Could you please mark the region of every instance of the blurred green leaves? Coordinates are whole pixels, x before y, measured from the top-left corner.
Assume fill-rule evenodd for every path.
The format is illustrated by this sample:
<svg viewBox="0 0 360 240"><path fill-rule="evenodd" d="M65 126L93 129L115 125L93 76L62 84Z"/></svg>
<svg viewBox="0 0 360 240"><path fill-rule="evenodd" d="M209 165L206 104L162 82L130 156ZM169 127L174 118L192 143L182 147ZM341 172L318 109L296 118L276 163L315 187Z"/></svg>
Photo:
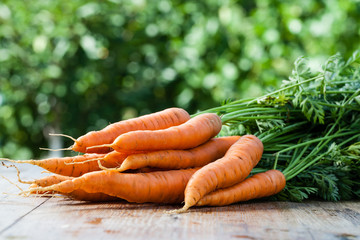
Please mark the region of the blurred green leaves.
<svg viewBox="0 0 360 240"><path fill-rule="evenodd" d="M39 157L38 147L48 145L47 132L58 131L77 137L90 130L102 128L108 123L173 106L185 107L190 113L215 106L225 99L258 96L269 88L279 86L282 79L290 75L294 60L303 55L311 57L314 67L325 58L339 51L347 58L359 45L360 2L351 0L337 1L299 1L220 1L216 0L200 1L148 1L144 0L74 1L16 1L4 0L0 4L0 156L16 158Z"/></svg>

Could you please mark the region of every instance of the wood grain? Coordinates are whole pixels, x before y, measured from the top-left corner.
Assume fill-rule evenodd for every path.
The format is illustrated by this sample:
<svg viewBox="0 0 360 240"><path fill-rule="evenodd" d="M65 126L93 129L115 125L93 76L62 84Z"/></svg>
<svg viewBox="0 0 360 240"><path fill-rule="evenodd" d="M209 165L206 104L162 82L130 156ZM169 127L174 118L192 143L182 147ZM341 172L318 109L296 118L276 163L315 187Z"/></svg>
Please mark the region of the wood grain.
<svg viewBox="0 0 360 240"><path fill-rule="evenodd" d="M356 201L346 202L325 202L309 201L304 203L255 201L223 207L206 208L193 208L188 213L177 215L171 215L165 212L182 206L177 205L131 204L123 202L113 203L99 203L95 204L70 200L63 198L28 198L15 195L20 191L14 186L2 178L0 185L2 192L8 192L0 197L1 208L0 217L0 239L113 239L117 238L128 239L360 239L360 202ZM16 172L13 170L0 168L0 174L16 182ZM22 168L24 177L35 175L32 167Z"/></svg>

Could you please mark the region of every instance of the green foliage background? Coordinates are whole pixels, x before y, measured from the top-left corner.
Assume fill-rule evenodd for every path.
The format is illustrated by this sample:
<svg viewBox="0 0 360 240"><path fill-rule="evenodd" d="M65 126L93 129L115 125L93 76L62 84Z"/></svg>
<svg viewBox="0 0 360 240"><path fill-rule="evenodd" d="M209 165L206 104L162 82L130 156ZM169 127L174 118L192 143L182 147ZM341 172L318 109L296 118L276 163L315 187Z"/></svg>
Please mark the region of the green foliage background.
<svg viewBox="0 0 360 240"><path fill-rule="evenodd" d="M219 105L222 100L229 98L241 98L257 96L265 92L267 88L277 87L291 72L294 60L301 55L309 56L315 69L329 56L339 52L346 58L359 47L360 2L355 0L329 1L302 0L288 1L259 0L255 1L222 1L218 0L196 1L157 1L135 0L87 1L31 0L27 1L3 0L0 4L0 156L18 159L40 157L43 153L37 148L48 146L48 132L60 132L77 137L91 130L100 129L109 123L175 106L184 108L191 113ZM65 146L71 145L71 141L65 140Z"/></svg>

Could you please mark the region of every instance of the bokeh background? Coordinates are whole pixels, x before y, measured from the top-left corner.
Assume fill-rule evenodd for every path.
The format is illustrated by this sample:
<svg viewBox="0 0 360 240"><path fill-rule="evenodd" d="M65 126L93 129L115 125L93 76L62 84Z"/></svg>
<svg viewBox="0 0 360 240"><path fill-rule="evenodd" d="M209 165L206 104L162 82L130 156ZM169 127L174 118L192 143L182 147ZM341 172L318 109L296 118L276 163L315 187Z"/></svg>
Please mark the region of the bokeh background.
<svg viewBox="0 0 360 240"><path fill-rule="evenodd" d="M291 72L295 59L301 56L308 57L312 67L317 68L328 57L338 52L347 57L360 47L360 0L322 1L308 0L280 1L261 0L249 1L214 0L194 1L104 0L100 1L78 0L74 1L46 0L1 0L0 5L0 156L17 159L40 158L48 154L38 147L66 147L72 144L71 140L47 135L51 132L60 132L76 137L92 130L98 130L110 123L175 106L184 108L191 113L217 106L224 100L259 96L272 88L276 88Z"/></svg>

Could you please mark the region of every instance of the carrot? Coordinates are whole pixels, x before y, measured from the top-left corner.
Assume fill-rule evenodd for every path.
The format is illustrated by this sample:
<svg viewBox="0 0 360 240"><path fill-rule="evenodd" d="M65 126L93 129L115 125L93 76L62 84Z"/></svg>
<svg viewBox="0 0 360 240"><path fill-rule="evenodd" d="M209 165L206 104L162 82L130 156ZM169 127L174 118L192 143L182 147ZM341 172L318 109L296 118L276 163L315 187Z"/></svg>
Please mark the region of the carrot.
<svg viewBox="0 0 360 240"><path fill-rule="evenodd" d="M156 130L152 131L148 130L138 131L134 131L123 134L116 138L112 144L100 145L103 147L110 147L117 151L140 151L138 150L147 151L163 150L174 149L172 150L181 149L189 149L200 145L215 136L220 132L222 125L220 117L213 113L205 113L194 117L188 121L180 125L161 130Z"/></svg>
<svg viewBox="0 0 360 240"><path fill-rule="evenodd" d="M193 206L204 196L210 192L220 188L228 187L244 180L249 175L251 171L261 158L263 150L263 144L255 135L243 135L237 142L232 145L226 153L225 156L203 167L192 176L187 185L185 191L185 206L176 212L185 212L189 207Z"/></svg>
<svg viewBox="0 0 360 240"><path fill-rule="evenodd" d="M46 196L55 194L58 192L52 191L36 191L35 189L39 188L40 187L47 187L68 180L72 180L73 178L74 177L70 177L56 174L54 175L48 176L32 181L32 182L29 188L30 190L30 194L37 194L46 195ZM110 201L119 200L119 198L107 195L103 193L88 193L82 190L76 190L68 194L69 197L76 200L87 201L97 202L106 201ZM31 183L29 182L25 182L26 183Z"/></svg>
<svg viewBox="0 0 360 240"><path fill-rule="evenodd" d="M60 175L76 177L88 172L101 170L97 162L95 161L92 162L87 160L102 158L100 157L106 156L103 154L83 154L85 155L80 155L72 157L55 158L51 158L39 160L13 160L4 158L0 158L0 160L4 160L16 163L26 163L38 166L43 168L53 173L62 174ZM75 162L80 162L83 164L69 164Z"/></svg>
<svg viewBox="0 0 360 240"><path fill-rule="evenodd" d="M143 151L139 152L133 152L135 153L129 152L125 152L127 153L121 152L113 151L107 154L106 154L102 160L107 166L112 167L116 167L121 165L125 159L133 154L141 153L145 153Z"/></svg>
<svg viewBox="0 0 360 240"><path fill-rule="evenodd" d="M72 179L72 177L55 174L55 175L48 176L38 179L36 179L32 181L22 181L19 176L19 171L18 174L18 178L19 182L27 184L31 184L29 188L30 190L34 188L41 187L45 187L60 183L61 182ZM31 191L30 194L39 194L44 195L53 194L57 193L54 191Z"/></svg>
<svg viewBox="0 0 360 240"><path fill-rule="evenodd" d="M106 153L112 150L108 147L98 147L88 148L88 147L105 144L109 144L113 142L118 136L123 134L129 132L137 130L154 130L165 129L170 127L179 125L189 120L190 116L184 109L178 108L170 108L158 112L146 115L131 119L120 121L109 125L101 130L97 131L92 131L82 136L77 139L71 137L63 134L51 134L53 135L57 135L70 137L74 141L74 145L69 148L74 151L86 153Z"/></svg>
<svg viewBox="0 0 360 240"><path fill-rule="evenodd" d="M145 168L141 168L133 170L128 170L124 172L128 173L148 173L158 171L167 171L164 169L157 168L151 167L143 167Z"/></svg>
<svg viewBox="0 0 360 240"><path fill-rule="evenodd" d="M73 179L73 177L65 176L57 174L53 174L55 175L46 176L42 178L33 180L34 181L23 181L19 179L19 182L23 183L34 184L38 186L45 187L45 186L49 186L60 183L61 182L67 180Z"/></svg>
<svg viewBox="0 0 360 240"><path fill-rule="evenodd" d="M118 201L122 200L122 199L99 192L93 193L89 193L83 190L79 189L80 190L75 190L72 192L68 194L68 197L75 200L85 201L94 202L103 202Z"/></svg>
<svg viewBox="0 0 360 240"><path fill-rule="evenodd" d="M265 197L273 195L280 192L284 188L286 184L286 180L284 174L277 170L269 170L262 173L258 173L250 177L239 183L227 188L217 190L206 195L196 203L196 206L223 206L242 201L247 201L253 199Z"/></svg>
<svg viewBox="0 0 360 240"><path fill-rule="evenodd" d="M68 197L72 199L81 201L100 202L118 201L121 200L121 199L101 193L88 193L84 191L79 189L67 194ZM35 190L42 186L34 184L33 184L29 186L30 192L30 194L34 194L44 196L52 196L58 193L54 191L36 191L38 190Z"/></svg>
<svg viewBox="0 0 360 240"><path fill-rule="evenodd" d="M227 137L214 138L199 146L188 150L165 150L139 154L132 154L125 158L120 167L112 170L116 170L122 172L131 169L137 169L145 167L153 167L163 169L182 169L187 168L200 167L205 165L223 156L230 146L236 142L241 136L231 136Z"/></svg>
<svg viewBox="0 0 360 240"><path fill-rule="evenodd" d="M66 163L69 164L82 164L87 162L91 162L101 160L99 166L100 164L100 168L104 168L105 169L119 167L125 159L133 154L145 153L148 151L140 151L132 152L130 151L126 152L122 152L112 151L99 158L95 158L87 160L83 162L76 162Z"/></svg>
<svg viewBox="0 0 360 240"><path fill-rule="evenodd" d="M73 179L73 177L65 176L57 174L52 175L30 181L23 181L20 177L20 170L14 165L5 165L2 161L2 165L8 168L13 166L17 172L18 182L25 184L30 184L28 194L39 194L42 196L52 196L57 193L54 191L39 191L34 188L45 187L50 186L64 181ZM118 200L120 199L101 193L88 193L82 190L76 190L68 194L69 197L77 200L88 201L109 201Z"/></svg>
<svg viewBox="0 0 360 240"><path fill-rule="evenodd" d="M192 174L198 169L187 169L183 170L160 171L147 173L121 173L113 171L100 171L88 173L80 177L69 180L47 187L33 189L33 190L44 191L55 191L65 195L80 189L89 193L101 192L108 195L124 199L130 202L144 203L144 202L167 203L180 203L184 198L184 190L186 185Z"/></svg>

